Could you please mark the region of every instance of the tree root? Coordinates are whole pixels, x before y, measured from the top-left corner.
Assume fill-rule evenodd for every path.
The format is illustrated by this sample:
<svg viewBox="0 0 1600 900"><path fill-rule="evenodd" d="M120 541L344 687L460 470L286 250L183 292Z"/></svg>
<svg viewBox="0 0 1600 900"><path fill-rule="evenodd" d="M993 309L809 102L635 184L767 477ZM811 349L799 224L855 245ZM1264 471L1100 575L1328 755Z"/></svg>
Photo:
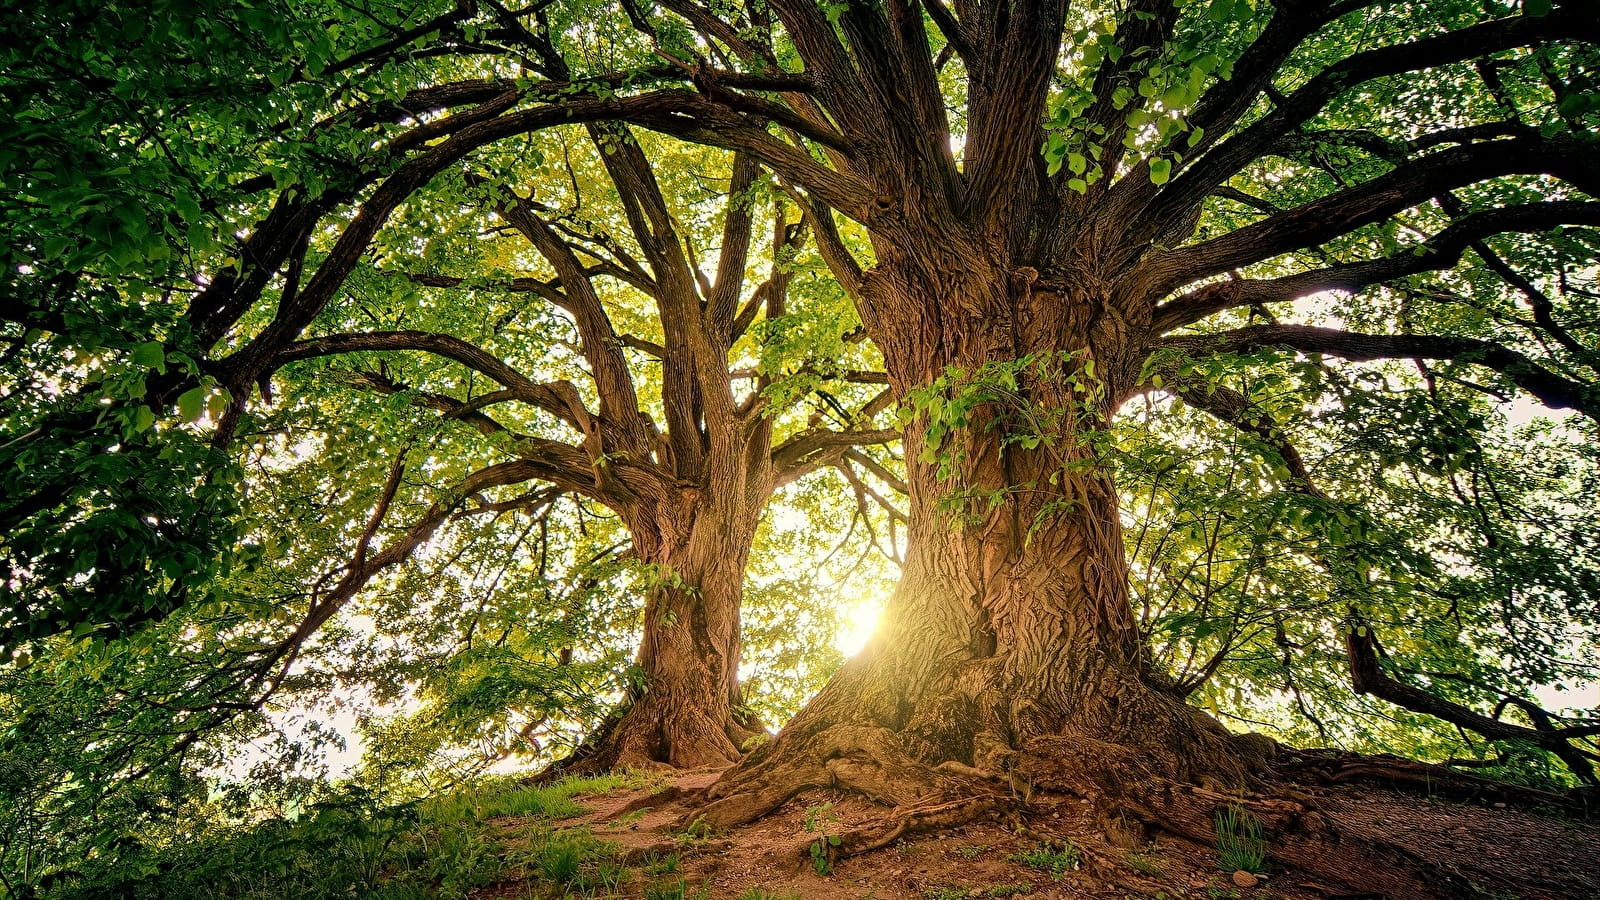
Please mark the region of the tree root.
<svg viewBox="0 0 1600 900"><path fill-rule="evenodd" d="M1005 801L993 796L979 796L936 804L898 810L881 824L853 830L841 836L841 842L837 849L841 857L856 855L884 847L908 835L943 828L952 828L982 819L993 818L1005 806Z"/></svg>
<svg viewBox="0 0 1600 900"><path fill-rule="evenodd" d="M1571 805L1563 795L1499 784L1479 777L1402 759L1282 750L1266 739L1237 738L1200 720L1176 720L1172 741L1151 742L1137 733L1059 733L1035 738L1000 752L978 753L978 740L951 743L949 757L914 733L873 724L839 723L809 732L789 732L756 751L704 792L705 805L679 820L678 829L699 818L716 827L733 827L766 815L806 789L834 789L854 793L889 807L882 819L835 835L810 838L794 849L801 862L823 853L828 863L876 850L908 835L1008 814L1023 823L1040 792L1081 797L1099 817L1092 834L1082 838L1087 860L1107 882L1119 877L1121 851L1144 845L1158 831L1207 847L1219 846L1219 815L1244 816L1258 832L1269 858L1316 884L1357 897L1378 888L1388 898L1481 897L1473 880L1505 878L1468 862L1465 873L1433 860L1401 833L1388 833L1335 804L1323 804L1300 787L1357 780L1460 796L1511 798L1535 805Z"/></svg>
<svg viewBox="0 0 1600 900"><path fill-rule="evenodd" d="M834 835L819 834L796 845L794 854L802 865L809 864L816 859L819 849L829 865L888 846L905 837L934 830L954 828L980 820L998 818L1010 802L994 796L977 796L953 801L892 810L884 819L869 825L849 829Z"/></svg>
<svg viewBox="0 0 1600 900"><path fill-rule="evenodd" d="M911 808L979 794L984 796L991 791L971 789L974 771L984 780L1000 777L965 766L959 771L920 762L899 749L894 732L882 727L839 725L820 731L776 752L772 743L756 750L742 765L707 790L708 804L684 820L700 817L719 828L735 827L765 815L806 789L821 788L848 790L890 807Z"/></svg>

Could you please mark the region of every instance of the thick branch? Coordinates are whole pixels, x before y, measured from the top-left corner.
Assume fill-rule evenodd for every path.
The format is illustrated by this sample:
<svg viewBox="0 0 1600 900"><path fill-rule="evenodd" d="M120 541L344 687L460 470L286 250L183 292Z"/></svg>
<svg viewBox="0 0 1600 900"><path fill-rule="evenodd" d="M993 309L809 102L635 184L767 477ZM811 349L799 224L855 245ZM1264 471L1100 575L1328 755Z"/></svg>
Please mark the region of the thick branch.
<svg viewBox="0 0 1600 900"><path fill-rule="evenodd" d="M1356 626L1346 634L1346 643L1353 689L1360 694L1369 694L1407 709L1429 715L1471 730L1493 740L1511 740L1531 743L1557 755L1582 779L1590 784L1600 783L1588 758L1569 743L1569 739L1594 735L1594 728L1563 729L1529 728L1482 715L1470 709L1393 678L1383 671L1378 657L1379 647L1375 636L1367 626Z"/></svg>
<svg viewBox="0 0 1600 900"><path fill-rule="evenodd" d="M1184 284L1301 249L1316 246L1368 224L1372 224L1456 188L1492 178L1517 174L1548 174L1562 177L1595 196L1600 196L1600 177L1592 163L1593 148L1576 140L1509 139L1446 149L1406 164L1383 175L1236 230L1215 239L1162 254L1146 265L1155 276L1150 295L1158 297Z"/></svg>
<svg viewBox="0 0 1600 900"><path fill-rule="evenodd" d="M1399 358L1444 359L1483 366L1497 372L1550 407L1573 409L1600 422L1600 388L1557 375L1516 350L1475 338L1428 335L1390 335L1355 333L1328 328L1293 325L1257 325L1206 335L1165 338L1156 346L1176 349L1193 356L1223 353L1247 353L1259 349L1277 347L1336 356L1355 362Z"/></svg>
<svg viewBox="0 0 1600 900"><path fill-rule="evenodd" d="M1159 333L1182 327L1222 310L1264 303L1286 302L1318 292L1334 290L1353 291L1409 275L1454 267L1465 251L1489 235L1514 231L1539 232L1564 224L1600 226L1600 203L1572 201L1552 201L1487 210L1466 215L1420 246L1403 249L1388 257L1334 266L1269 280L1245 279L1208 284L1156 307L1153 315L1152 330Z"/></svg>
<svg viewBox="0 0 1600 900"><path fill-rule="evenodd" d="M1279 137L1310 120L1333 99L1356 85L1381 77L1460 62L1507 49L1552 40L1575 39L1600 41L1600 22L1581 4L1570 4L1540 18L1523 15L1487 22L1410 42L1361 52L1325 69L1266 116L1208 152L1162 192L1135 232L1142 236L1159 232L1163 223L1182 218L1183 213L1198 206L1212 190L1265 154ZM1221 112L1226 104L1218 99L1215 108ZM1206 119L1228 117L1209 114ZM1262 61L1271 62L1269 53ZM1200 125L1212 130L1203 120Z"/></svg>
<svg viewBox="0 0 1600 900"><path fill-rule="evenodd" d="M297 342L281 350L275 358L275 366L298 360L349 353L406 350L426 352L449 359L488 376L508 389L506 399L515 399L532 404L558 417L588 436L594 429L594 417L584 406L576 387L569 382L538 383L530 379L487 351L471 343L450 335L410 330L404 331L337 334Z"/></svg>
<svg viewBox="0 0 1600 900"><path fill-rule="evenodd" d="M778 486L789 483L822 466L834 464L849 449L861 445L887 443L900 439L900 431L893 429L876 429L856 431L836 431L825 429L814 429L797 434L773 450L772 463Z"/></svg>

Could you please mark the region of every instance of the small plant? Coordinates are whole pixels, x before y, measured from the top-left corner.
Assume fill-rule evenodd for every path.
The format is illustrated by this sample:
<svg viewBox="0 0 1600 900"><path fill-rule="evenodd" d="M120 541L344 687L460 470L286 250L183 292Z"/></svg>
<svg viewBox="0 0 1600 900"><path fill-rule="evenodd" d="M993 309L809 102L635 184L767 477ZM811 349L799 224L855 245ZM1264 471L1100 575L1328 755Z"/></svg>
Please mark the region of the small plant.
<svg viewBox="0 0 1600 900"><path fill-rule="evenodd" d="M687 888L686 883L682 877L670 880L648 884L644 890L644 900L684 900Z"/></svg>
<svg viewBox="0 0 1600 900"><path fill-rule="evenodd" d="M998 884L991 886L984 891L984 896L992 898L1005 898L1032 893L1033 885L1029 881L1009 884Z"/></svg>
<svg viewBox="0 0 1600 900"><path fill-rule="evenodd" d="M627 866L619 861L612 859L604 859L597 864L593 878L591 883L603 889L607 895L614 895L619 893L621 886L631 879L631 873Z"/></svg>
<svg viewBox="0 0 1600 900"><path fill-rule="evenodd" d="M441 895L448 896L466 895L472 888L489 885L500 877L504 868L502 848L471 826L454 825L440 830L431 846L426 846L427 860L427 877L437 886Z"/></svg>
<svg viewBox="0 0 1600 900"><path fill-rule="evenodd" d="M691 845L704 842L713 836L715 830L711 822L703 817L696 817L677 837L680 844Z"/></svg>
<svg viewBox="0 0 1600 900"><path fill-rule="evenodd" d="M1245 871L1258 874L1265 873L1268 847L1261 819L1239 806L1231 804L1218 810L1215 816L1216 853L1219 867L1225 871Z"/></svg>
<svg viewBox="0 0 1600 900"><path fill-rule="evenodd" d="M833 872L832 857L833 850L839 847L842 841L839 834L830 832L830 827L837 826L839 820L833 812L831 802L816 806L808 807L804 821L804 827L807 832L820 834L818 838L810 842L808 851L813 869L819 875L829 875Z"/></svg>
<svg viewBox="0 0 1600 900"><path fill-rule="evenodd" d="M648 874L655 875L673 874L680 871L680 858L678 854L674 853L659 857L652 853L648 853L644 859L644 869Z"/></svg>
<svg viewBox="0 0 1600 900"><path fill-rule="evenodd" d="M545 879L559 885L568 885L578 876L584 856L583 849L576 842L558 839L547 843L542 849L536 861L536 867L540 875Z"/></svg>
<svg viewBox="0 0 1600 900"><path fill-rule="evenodd" d="M1042 842L1036 848L1013 855L1010 860L1049 874L1053 879L1058 879L1066 872L1076 870L1081 863L1081 852L1071 840L1063 840L1058 849L1048 842Z"/></svg>
<svg viewBox="0 0 1600 900"><path fill-rule="evenodd" d="M823 834L820 838L811 842L808 849L812 865L818 875L830 875L833 870L832 862L830 858L830 851L840 845L842 839L837 835Z"/></svg>
<svg viewBox="0 0 1600 900"><path fill-rule="evenodd" d="M1147 876L1158 876L1164 871L1164 862L1152 852L1136 850L1128 853L1126 857L1126 861L1129 867L1140 874Z"/></svg>
<svg viewBox="0 0 1600 900"><path fill-rule="evenodd" d="M805 814L803 825L804 829L809 832L816 832L825 824L830 821L837 821L837 816L833 812L833 804L830 802L808 807Z"/></svg>
<svg viewBox="0 0 1600 900"><path fill-rule="evenodd" d="M965 900L969 892L959 886L945 886L943 887L926 889L923 893L925 900Z"/></svg>
<svg viewBox="0 0 1600 900"><path fill-rule="evenodd" d="M959 857L966 859L976 859L990 848L984 845L972 845L959 848L956 852Z"/></svg>

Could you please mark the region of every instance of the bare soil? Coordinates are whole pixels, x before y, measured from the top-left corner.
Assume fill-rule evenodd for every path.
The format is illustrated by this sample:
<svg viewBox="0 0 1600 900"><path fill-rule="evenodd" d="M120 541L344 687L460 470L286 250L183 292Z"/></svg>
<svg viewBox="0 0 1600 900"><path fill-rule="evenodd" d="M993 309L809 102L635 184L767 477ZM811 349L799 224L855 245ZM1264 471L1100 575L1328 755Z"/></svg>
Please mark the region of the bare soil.
<svg viewBox="0 0 1600 900"><path fill-rule="evenodd" d="M1068 796L1034 796L1016 813L946 831L912 835L882 849L838 861L829 874L818 874L809 849L814 842L883 816L885 809L853 795L824 790L804 793L777 812L727 833L675 834L672 826L693 810L696 792L718 778L718 769L673 774L666 791L624 790L577 799L590 810L559 825L586 829L617 846L619 855L637 867L621 898L661 897L660 884L684 879L686 900L732 900L760 895L765 900L957 900L984 898L1220 898L1296 900L1391 897L1384 883L1330 883L1272 862L1256 882L1219 867L1216 847L1164 834L1142 847L1118 847L1108 841L1087 802ZM1310 804L1333 823L1335 833L1393 844L1421 860L1442 886L1436 896L1529 900L1600 900L1600 822L1489 803L1461 803L1352 785L1308 789ZM1053 875L1018 858L1043 846L1058 850L1067 840L1078 850L1078 868ZM542 894L532 883L510 883L482 892L481 897L536 897ZM646 865L677 855L677 872L650 874ZM501 825L513 832L523 824L511 818ZM1465 892L1443 883L1474 885Z"/></svg>

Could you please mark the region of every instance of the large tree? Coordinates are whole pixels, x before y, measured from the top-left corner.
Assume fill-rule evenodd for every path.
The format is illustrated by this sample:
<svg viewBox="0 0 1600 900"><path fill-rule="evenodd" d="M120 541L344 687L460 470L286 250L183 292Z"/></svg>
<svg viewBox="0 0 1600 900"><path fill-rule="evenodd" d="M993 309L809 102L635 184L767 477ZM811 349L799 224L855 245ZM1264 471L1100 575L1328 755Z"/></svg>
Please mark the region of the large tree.
<svg viewBox="0 0 1600 900"><path fill-rule="evenodd" d="M1597 224L1592 78L1598 17L1589 3L1496 10L1452 5L1145 3L1090 8L1056 3L839 5L773 3L810 85L786 107L816 130L820 163L795 165L771 151L818 200L866 226L874 253L871 268L837 267L883 355L893 388L917 415L906 437L912 509L906 570L879 635L764 751L713 786L707 816L729 823L760 814L805 785L835 784L900 804L964 795L958 781L1014 774L1048 786L1094 791L1180 828L1181 802L1159 803L1171 783L1239 784L1270 755L1268 743L1237 738L1186 704L1150 659L1131 613L1117 490L1095 447L1120 405L1155 381L1172 357L1217 356L1237 368L1268 347L1354 360L1409 358L1472 367L1557 407L1598 417L1595 358L1576 309L1562 309L1549 293L1562 263L1592 273L1592 236L1551 252L1543 272L1521 272L1492 248L1497 236ZM1526 296L1529 313L1498 327L1415 314L1417 276L1455 268L1470 253ZM1297 299L1358 292L1395 304L1386 334L1279 322ZM1368 631L1354 627L1349 644L1357 688L1422 707L1378 673ZM1245 427L1273 429L1239 401L1171 381L1168 389ZM1494 726L1441 702L1430 710L1492 733ZM1523 734L1552 746L1585 732L1537 734ZM1244 324L1235 312L1260 309L1266 324ZM1588 753L1562 749L1584 777Z"/></svg>
<svg viewBox="0 0 1600 900"><path fill-rule="evenodd" d="M1183 701L1184 689L1153 663L1131 607L1118 492L1106 451L1115 415L1131 397L1164 392L1248 433L1285 470L1284 489L1308 498L1321 492L1270 407L1215 382L1295 354L1352 361L1415 360L1426 380L1503 394L1519 391L1592 420L1600 416L1591 305L1597 203L1595 71L1600 12L1593 3L1149 2L843 2L544 4L515 9L487 0L411 17L358 60L405 59L411 71L474 72L472 80L414 86L399 105L358 105L334 123L408 122L376 167L360 165L331 191L287 190L243 241L235 267L219 273L190 301L185 324L212 347L284 272L271 322L243 334L213 368L235 398L288 358L320 345L303 337L402 201L496 142L574 122L614 136L633 126L735 153L735 181L759 165L802 206L817 246L883 358L892 396L907 409L908 546L904 577L875 640L772 743L713 786L705 816L724 824L759 816L807 785L832 784L908 807L889 831L975 809L995 778L1099 794L1113 810L1195 831L1210 826L1204 797L1172 785L1242 786L1271 757L1271 741L1236 737ZM1587 728L1563 729L1541 714L1519 727L1425 693L1383 669L1375 637L1353 601L1347 649L1355 687L1490 736L1544 746L1588 778ZM725 403L726 341L701 323L729 301L715 290L663 325L702 404ZM622 140L606 161L647 232L658 233L635 144ZM1309 555L1355 598L1367 577L1360 560L1321 550ZM706 447L673 455L730 467L708 426ZM558 417L568 402L551 392L541 402ZM421 61L442 59L461 67L428 71ZM633 433L630 466L649 443ZM576 268L560 286L582 289ZM169 403L189 383L166 385Z"/></svg>

